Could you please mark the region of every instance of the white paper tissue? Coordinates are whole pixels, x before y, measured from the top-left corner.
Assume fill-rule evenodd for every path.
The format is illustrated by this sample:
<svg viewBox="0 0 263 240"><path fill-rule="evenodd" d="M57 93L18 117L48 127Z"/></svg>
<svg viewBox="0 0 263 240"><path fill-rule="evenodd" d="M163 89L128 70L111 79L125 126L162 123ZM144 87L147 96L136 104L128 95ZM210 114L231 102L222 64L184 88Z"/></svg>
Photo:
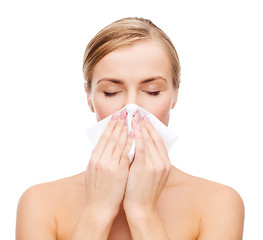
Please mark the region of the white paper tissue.
<svg viewBox="0 0 263 240"><path fill-rule="evenodd" d="M172 147L177 138L177 137L174 132L165 125L157 118L152 114L147 111L141 107L135 104L128 104L119 111L119 115L122 110L125 108L128 114L127 116L128 124L128 129L129 133L132 128L132 118L138 110L142 116L146 115L154 126L162 138L166 147L167 151L169 151ZM94 149L100 137L108 124L108 123L112 116L112 114L107 117L88 128L86 131L93 148ZM132 162L134 156L135 148L135 139L129 153L130 162Z"/></svg>

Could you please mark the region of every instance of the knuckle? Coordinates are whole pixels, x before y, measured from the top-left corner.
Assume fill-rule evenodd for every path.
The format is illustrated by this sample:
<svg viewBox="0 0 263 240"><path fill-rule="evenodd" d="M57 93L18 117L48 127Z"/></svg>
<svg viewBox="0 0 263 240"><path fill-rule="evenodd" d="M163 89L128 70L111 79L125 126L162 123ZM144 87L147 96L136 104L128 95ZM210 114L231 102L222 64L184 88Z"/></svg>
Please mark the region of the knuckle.
<svg viewBox="0 0 263 240"><path fill-rule="evenodd" d="M164 164L156 164L153 168L153 172L156 174L163 174L165 172L166 168Z"/></svg>
<svg viewBox="0 0 263 240"><path fill-rule="evenodd" d="M116 146L116 150L118 151L123 150L125 142L124 144L124 141L119 141Z"/></svg>
<svg viewBox="0 0 263 240"><path fill-rule="evenodd" d="M149 165L148 169L151 174L154 174L155 173L155 169L153 165Z"/></svg>
<svg viewBox="0 0 263 240"><path fill-rule="evenodd" d="M96 165L96 170L99 171L106 173L109 173L114 172L115 168L113 164L108 164L105 162L99 161Z"/></svg>
<svg viewBox="0 0 263 240"><path fill-rule="evenodd" d="M122 160L127 161L125 162L129 162L130 159L129 158L128 153L126 153L122 155Z"/></svg>
<svg viewBox="0 0 263 240"><path fill-rule="evenodd" d="M102 163L100 161L96 163L95 166L95 167L97 171L101 171L103 168L104 167Z"/></svg>
<svg viewBox="0 0 263 240"><path fill-rule="evenodd" d="M112 133L111 140L114 142L116 142L118 138L118 136L115 132L113 135Z"/></svg>
<svg viewBox="0 0 263 240"><path fill-rule="evenodd" d="M136 152L139 153L143 153L144 151L144 146L142 145L137 145L136 148Z"/></svg>
<svg viewBox="0 0 263 240"><path fill-rule="evenodd" d="M104 134L102 135L102 139L109 139L109 138L111 135L109 131L108 131L104 132Z"/></svg>
<svg viewBox="0 0 263 240"><path fill-rule="evenodd" d="M107 165L104 170L106 173L110 174L115 173L116 169L113 165Z"/></svg>
<svg viewBox="0 0 263 240"><path fill-rule="evenodd" d="M158 167L157 171L159 172L157 173L164 173L166 170L166 168L164 164L160 164Z"/></svg>

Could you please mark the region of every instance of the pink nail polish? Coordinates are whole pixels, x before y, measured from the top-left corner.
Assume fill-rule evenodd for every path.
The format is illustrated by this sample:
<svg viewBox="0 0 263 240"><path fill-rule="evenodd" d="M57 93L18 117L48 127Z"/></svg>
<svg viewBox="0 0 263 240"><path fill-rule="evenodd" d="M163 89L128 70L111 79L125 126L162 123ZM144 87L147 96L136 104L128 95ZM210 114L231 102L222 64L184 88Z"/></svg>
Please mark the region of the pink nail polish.
<svg viewBox="0 0 263 240"><path fill-rule="evenodd" d="M114 121L118 119L119 115L118 117L118 111L114 112L111 119Z"/></svg>
<svg viewBox="0 0 263 240"><path fill-rule="evenodd" d="M142 132L141 129L141 128L140 124L136 124L135 128L136 128L137 131Z"/></svg>
<svg viewBox="0 0 263 240"><path fill-rule="evenodd" d="M132 129L129 134L129 137L132 138L135 136L135 133L133 129Z"/></svg>
<svg viewBox="0 0 263 240"><path fill-rule="evenodd" d="M144 118L143 116L145 122L149 124L150 122L149 118L145 115L144 114Z"/></svg>
<svg viewBox="0 0 263 240"><path fill-rule="evenodd" d="M123 121L126 117L127 115L127 113L125 109L123 109L120 115L120 117Z"/></svg>
<svg viewBox="0 0 263 240"><path fill-rule="evenodd" d="M127 113L126 115L124 123L124 126L128 126L128 124Z"/></svg>
<svg viewBox="0 0 263 240"><path fill-rule="evenodd" d="M139 111L137 111L134 118L135 123L137 123L138 124L142 119L141 115Z"/></svg>

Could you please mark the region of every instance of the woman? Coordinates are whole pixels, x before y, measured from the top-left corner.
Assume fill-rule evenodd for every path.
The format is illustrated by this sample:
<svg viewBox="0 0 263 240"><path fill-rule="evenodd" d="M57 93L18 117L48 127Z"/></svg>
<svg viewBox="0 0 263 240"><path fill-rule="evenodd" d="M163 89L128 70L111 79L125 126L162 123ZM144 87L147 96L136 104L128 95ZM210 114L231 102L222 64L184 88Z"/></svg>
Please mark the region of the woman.
<svg viewBox="0 0 263 240"><path fill-rule="evenodd" d="M97 34L88 45L85 53L83 69L88 102L91 111L95 113L98 121L112 114L112 118L92 153L86 171L75 176L31 187L22 196L18 205L17 220L17 240L43 239L48 240L121 239L160 239L237 240L242 239L244 215L244 207L240 196L232 189L226 186L188 175L171 165L167 151L159 134L146 116L142 118L139 112L133 118L133 130L128 133L125 110L118 116L118 111L129 103L135 103L153 114L168 127L170 110L174 108L177 100L180 77L180 66L176 51L172 43L165 33L148 20L140 18L126 18L112 23ZM130 166L128 154L134 139L136 144L134 160Z"/></svg>

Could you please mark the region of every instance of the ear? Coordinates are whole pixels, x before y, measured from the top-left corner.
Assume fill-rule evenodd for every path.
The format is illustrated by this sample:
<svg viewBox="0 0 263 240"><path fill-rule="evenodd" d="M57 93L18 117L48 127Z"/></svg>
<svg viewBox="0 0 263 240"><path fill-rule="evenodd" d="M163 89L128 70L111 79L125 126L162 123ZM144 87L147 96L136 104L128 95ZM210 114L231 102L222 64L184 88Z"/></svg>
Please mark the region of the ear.
<svg viewBox="0 0 263 240"><path fill-rule="evenodd" d="M90 108L90 109L94 114L95 112L92 101L90 96L88 94L87 98L88 104Z"/></svg>
<svg viewBox="0 0 263 240"><path fill-rule="evenodd" d="M178 92L179 88L178 88L174 91L174 95L171 103L171 108L172 110L175 106L177 102L178 94Z"/></svg>

